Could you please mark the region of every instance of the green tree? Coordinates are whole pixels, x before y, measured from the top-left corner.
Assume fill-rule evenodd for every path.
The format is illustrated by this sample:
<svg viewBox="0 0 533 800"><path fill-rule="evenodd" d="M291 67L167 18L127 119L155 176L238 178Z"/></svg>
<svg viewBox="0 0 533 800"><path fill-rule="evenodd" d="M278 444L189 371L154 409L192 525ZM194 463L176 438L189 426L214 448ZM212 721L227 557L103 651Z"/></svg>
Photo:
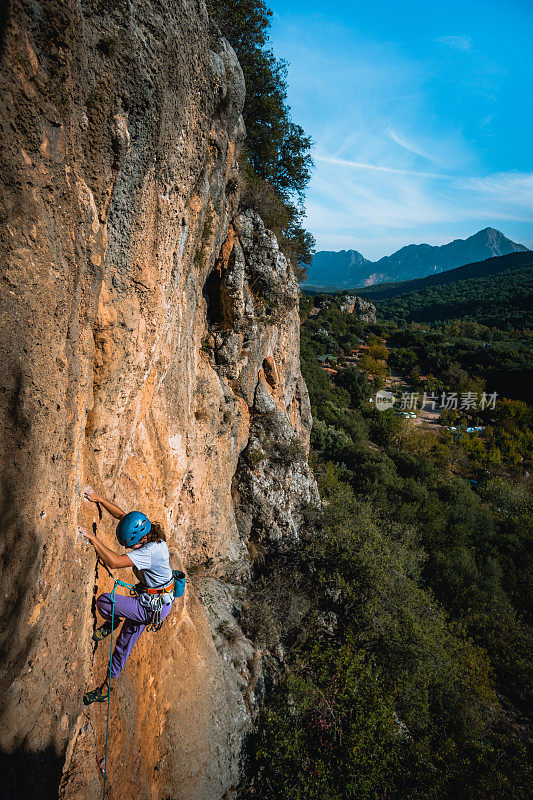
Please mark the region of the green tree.
<svg viewBox="0 0 533 800"><path fill-rule="evenodd" d="M368 382L364 374L359 370L350 366L349 368L339 371L335 378L336 384L349 392L352 406L356 409L364 405L372 391Z"/></svg>
<svg viewBox="0 0 533 800"><path fill-rule="evenodd" d="M244 74L246 85L246 97L243 115L246 127L245 160L242 171L248 186L244 194L247 201L265 218L265 222L277 234L283 249L299 270L299 277L304 278L306 265L310 265L315 239L302 225L305 190L310 178L312 163L310 153L311 139L291 118L291 110L287 102L287 63L277 58L268 46L268 31L272 12L262 0L236 0L230 4L217 0L207 0L208 11L235 50ZM265 182L274 193L265 192Z"/></svg>

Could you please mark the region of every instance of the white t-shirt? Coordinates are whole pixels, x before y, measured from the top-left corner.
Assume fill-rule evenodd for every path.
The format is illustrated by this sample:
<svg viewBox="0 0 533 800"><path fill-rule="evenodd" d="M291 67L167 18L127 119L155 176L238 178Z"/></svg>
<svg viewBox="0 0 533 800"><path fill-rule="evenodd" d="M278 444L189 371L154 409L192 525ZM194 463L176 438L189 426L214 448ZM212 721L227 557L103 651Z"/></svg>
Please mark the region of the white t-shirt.
<svg viewBox="0 0 533 800"><path fill-rule="evenodd" d="M164 584L165 580L168 584L172 581L172 571L169 562L169 553L167 543L163 541L159 542L150 542L144 545L139 549L129 552L128 556L131 560L136 568L141 572L143 581L147 586L152 587Z"/></svg>

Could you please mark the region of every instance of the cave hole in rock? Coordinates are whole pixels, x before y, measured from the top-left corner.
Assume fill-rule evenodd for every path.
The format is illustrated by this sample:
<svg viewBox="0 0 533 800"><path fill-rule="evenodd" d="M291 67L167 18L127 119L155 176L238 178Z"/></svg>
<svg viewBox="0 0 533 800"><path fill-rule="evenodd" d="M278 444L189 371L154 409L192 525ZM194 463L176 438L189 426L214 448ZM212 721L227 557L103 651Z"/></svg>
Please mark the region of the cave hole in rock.
<svg viewBox="0 0 533 800"><path fill-rule="evenodd" d="M233 247L229 253L224 253L224 246L216 261L213 269L208 276L203 287L203 295L207 305L207 319L209 325L224 329L230 329L232 325L232 317L231 300L227 292L225 282L235 263L235 252Z"/></svg>
<svg viewBox="0 0 533 800"><path fill-rule="evenodd" d="M224 320L224 313L222 299L222 284L224 272L221 265L217 264L208 276L203 288L203 295L207 304L207 316L209 325L221 325Z"/></svg>

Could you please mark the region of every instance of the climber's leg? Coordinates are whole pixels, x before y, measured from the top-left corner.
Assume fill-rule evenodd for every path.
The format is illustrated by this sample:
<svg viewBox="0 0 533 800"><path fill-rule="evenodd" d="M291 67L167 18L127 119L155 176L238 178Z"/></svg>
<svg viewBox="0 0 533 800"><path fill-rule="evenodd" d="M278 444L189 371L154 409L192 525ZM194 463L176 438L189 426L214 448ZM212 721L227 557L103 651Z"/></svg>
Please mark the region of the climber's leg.
<svg viewBox="0 0 533 800"><path fill-rule="evenodd" d="M138 598L116 594L114 613L116 621L124 619L123 625L117 637L111 664L111 677L116 677L122 670L137 639L151 619L151 611L140 604ZM110 593L104 593L97 598L97 607L100 613L109 624L112 616L112 602Z"/></svg>
<svg viewBox="0 0 533 800"><path fill-rule="evenodd" d="M137 597L132 597L116 594L115 599L115 618L124 618L140 624L147 624L150 620L151 612L141 605ZM111 595L108 593L103 593L97 599L96 604L101 616L110 621L112 617L112 608Z"/></svg>
<svg viewBox="0 0 533 800"><path fill-rule="evenodd" d="M137 640L144 629L151 621L152 611L142 606L137 598L116 595L115 610L115 617L123 618L124 622L117 638L111 662L110 678L114 678L118 676L124 667L129 656ZM106 700L109 687L109 671L102 686L90 692L86 692L84 696L84 703L88 706L91 702ZM97 600L97 607L103 617L107 620L111 620L112 608L111 598L109 592L99 596ZM161 620L165 620L172 608L172 604L164 604L161 609Z"/></svg>
<svg viewBox="0 0 533 800"><path fill-rule="evenodd" d="M133 622L126 618L117 639L111 662L110 678L116 678L124 667L129 656L137 640L150 620L148 619L147 623L143 624Z"/></svg>
<svg viewBox="0 0 533 800"><path fill-rule="evenodd" d="M110 678L115 678L120 674L137 640L144 629L151 621L152 612L139 604L140 607L139 616L144 612L144 623L140 623L136 622L130 618L126 618L118 635L111 662ZM161 620L163 621L170 612L173 604L164 604L161 609ZM123 599L130 600L135 598L125 598Z"/></svg>

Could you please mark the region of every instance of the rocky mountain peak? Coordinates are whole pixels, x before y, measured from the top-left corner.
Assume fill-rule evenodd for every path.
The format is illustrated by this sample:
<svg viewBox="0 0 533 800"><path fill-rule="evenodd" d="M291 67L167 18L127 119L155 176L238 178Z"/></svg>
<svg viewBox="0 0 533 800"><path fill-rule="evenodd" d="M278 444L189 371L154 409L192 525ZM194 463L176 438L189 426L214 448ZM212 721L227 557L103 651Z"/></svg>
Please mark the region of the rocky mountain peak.
<svg viewBox="0 0 533 800"><path fill-rule="evenodd" d="M330 251L316 253L305 285L316 287L320 286L339 289L354 288L390 281L409 280L441 272L494 256L505 255L512 252L528 250L525 246L512 241L499 231L488 226L465 239L456 239L446 245L434 246L427 243L406 245L389 256L384 256L376 262L368 261L362 254L353 250L336 252ZM350 254L356 254L356 258Z"/></svg>

